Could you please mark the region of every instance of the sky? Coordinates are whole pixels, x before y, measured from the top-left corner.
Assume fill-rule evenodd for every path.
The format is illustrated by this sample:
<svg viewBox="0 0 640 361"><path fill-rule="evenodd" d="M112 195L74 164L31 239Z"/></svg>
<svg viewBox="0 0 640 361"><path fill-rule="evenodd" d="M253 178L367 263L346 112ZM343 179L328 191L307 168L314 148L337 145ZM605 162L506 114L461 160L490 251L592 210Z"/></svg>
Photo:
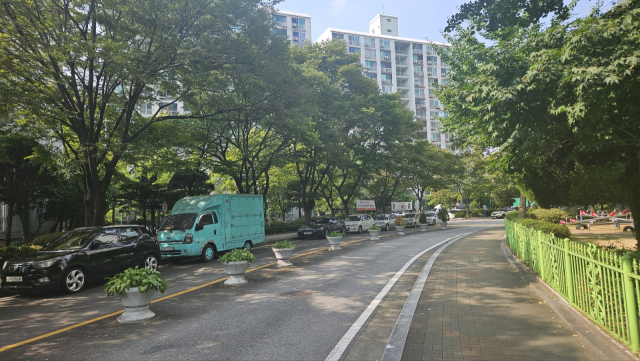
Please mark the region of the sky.
<svg viewBox="0 0 640 361"><path fill-rule="evenodd" d="M383 13L383 5L385 14L399 16L399 36L409 38L437 41L445 41L440 32L445 28L447 18L457 12L457 7L471 0L447 0L441 1L425 0L421 1L415 0L321 0L284 0L276 6L277 9L307 14L311 16L312 30L312 38L314 42L328 27L355 31L368 32L369 22L378 14ZM591 7L595 4L595 0L579 0L574 12L579 18L588 15Z"/></svg>

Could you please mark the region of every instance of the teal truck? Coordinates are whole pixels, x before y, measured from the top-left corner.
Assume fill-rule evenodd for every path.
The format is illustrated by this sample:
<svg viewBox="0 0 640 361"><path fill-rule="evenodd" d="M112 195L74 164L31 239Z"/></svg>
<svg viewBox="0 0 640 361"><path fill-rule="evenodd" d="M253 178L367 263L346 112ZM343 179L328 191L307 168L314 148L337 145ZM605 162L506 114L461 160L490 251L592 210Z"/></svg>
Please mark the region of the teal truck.
<svg viewBox="0 0 640 361"><path fill-rule="evenodd" d="M222 194L213 191L211 195L188 197L181 199L175 203L169 216L158 230L158 239L160 246L161 255L163 259L177 260L181 258L198 256L205 262L210 262L215 258L218 252L243 247L250 251L252 247L265 240L264 225L263 197L259 195L233 194Z"/></svg>

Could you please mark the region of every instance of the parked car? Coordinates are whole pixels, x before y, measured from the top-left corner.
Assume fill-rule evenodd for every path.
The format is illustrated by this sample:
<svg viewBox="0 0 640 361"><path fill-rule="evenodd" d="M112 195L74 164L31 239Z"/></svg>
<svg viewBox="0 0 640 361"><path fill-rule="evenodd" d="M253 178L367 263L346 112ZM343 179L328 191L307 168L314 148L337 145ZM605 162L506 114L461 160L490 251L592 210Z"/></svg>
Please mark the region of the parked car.
<svg viewBox="0 0 640 361"><path fill-rule="evenodd" d="M388 231L391 227L395 227L395 218L396 217L391 214L380 214L376 216L374 221L375 225L383 230Z"/></svg>
<svg viewBox="0 0 640 361"><path fill-rule="evenodd" d="M491 213L491 215L492 219L501 218L505 218L506 214L507 213L513 211L513 209L511 208L499 208Z"/></svg>
<svg viewBox="0 0 640 361"><path fill-rule="evenodd" d="M335 218L329 217L320 217L318 218L313 218L308 225L305 226L298 229L298 238L302 239L309 238L320 237L324 237L330 233L334 231L341 233L345 233L345 228L344 223L340 220Z"/></svg>
<svg viewBox="0 0 640 361"><path fill-rule="evenodd" d="M417 227L419 220L419 214L415 213L407 213L402 216L404 220L404 223L405 227Z"/></svg>
<svg viewBox="0 0 640 361"><path fill-rule="evenodd" d="M367 230L374 225L374 221L372 217L368 215L364 214L357 214L348 216L344 223L345 224L346 232L354 232L361 233Z"/></svg>
<svg viewBox="0 0 640 361"><path fill-rule="evenodd" d="M437 217L437 213L435 212L426 212L427 222L428 225L432 225L434 226L439 223L441 223L441 222Z"/></svg>
<svg viewBox="0 0 640 361"><path fill-rule="evenodd" d="M69 293L78 293L92 280L100 280L114 275L130 267L138 266L156 270L161 256L157 240L153 239L145 227L134 225L124 226L88 227L75 229L64 234L59 238L49 243L40 251L8 260L3 264L0 277L2 289L15 292L23 292L47 290L60 288Z"/></svg>

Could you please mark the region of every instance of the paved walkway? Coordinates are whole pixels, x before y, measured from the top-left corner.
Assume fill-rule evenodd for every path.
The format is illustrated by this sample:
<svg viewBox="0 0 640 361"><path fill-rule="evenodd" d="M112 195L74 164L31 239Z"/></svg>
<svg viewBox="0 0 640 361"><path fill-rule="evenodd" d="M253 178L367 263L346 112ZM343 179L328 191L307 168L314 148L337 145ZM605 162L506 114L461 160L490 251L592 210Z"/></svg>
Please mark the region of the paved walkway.
<svg viewBox="0 0 640 361"><path fill-rule="evenodd" d="M595 360L620 357L605 355L591 342L581 336L586 330L581 333L565 322L534 288L535 279L516 269L509 263L501 247L503 229L478 233L462 239L451 245L440 254L432 268L420 298L409 331L402 356L402 360ZM599 342L612 343L598 333Z"/></svg>

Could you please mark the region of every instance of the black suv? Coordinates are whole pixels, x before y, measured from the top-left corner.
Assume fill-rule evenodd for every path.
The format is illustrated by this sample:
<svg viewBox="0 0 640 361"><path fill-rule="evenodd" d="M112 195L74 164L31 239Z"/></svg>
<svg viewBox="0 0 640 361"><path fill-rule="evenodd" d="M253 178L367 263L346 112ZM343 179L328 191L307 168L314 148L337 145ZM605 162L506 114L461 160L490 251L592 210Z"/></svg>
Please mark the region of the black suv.
<svg viewBox="0 0 640 361"><path fill-rule="evenodd" d="M112 276L130 267L142 266L156 271L160 257L160 252L158 243L143 226L128 225L124 226L90 227L74 229L48 244L40 251L8 260L3 264L0 277L2 289L15 292L36 291L61 288L70 293L76 293L82 290L90 281Z"/></svg>

